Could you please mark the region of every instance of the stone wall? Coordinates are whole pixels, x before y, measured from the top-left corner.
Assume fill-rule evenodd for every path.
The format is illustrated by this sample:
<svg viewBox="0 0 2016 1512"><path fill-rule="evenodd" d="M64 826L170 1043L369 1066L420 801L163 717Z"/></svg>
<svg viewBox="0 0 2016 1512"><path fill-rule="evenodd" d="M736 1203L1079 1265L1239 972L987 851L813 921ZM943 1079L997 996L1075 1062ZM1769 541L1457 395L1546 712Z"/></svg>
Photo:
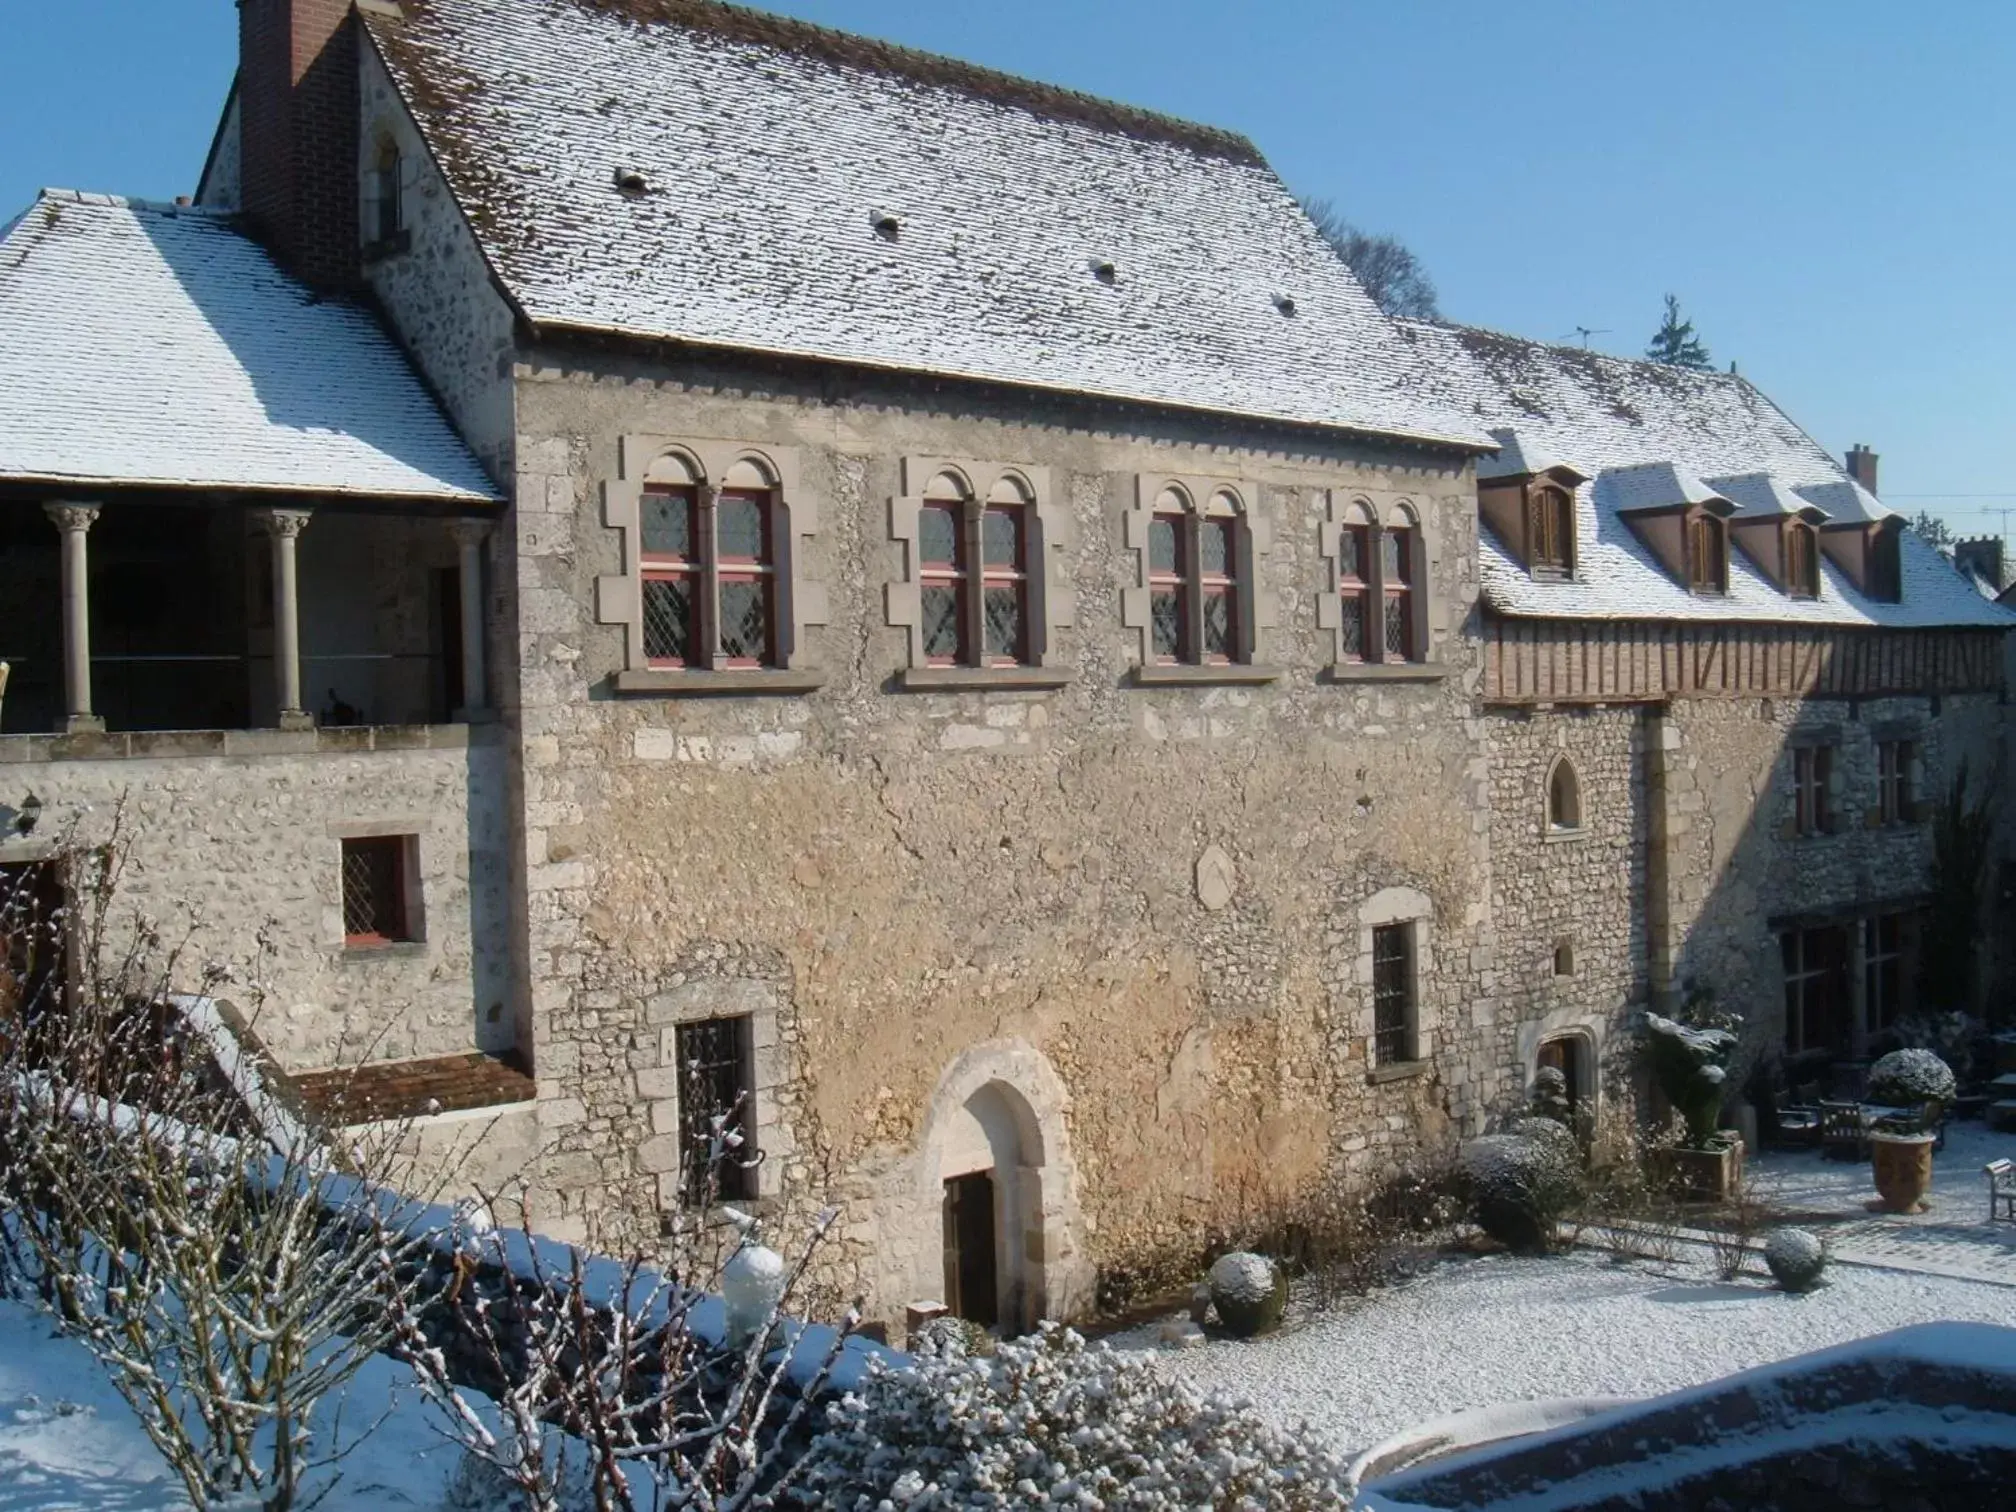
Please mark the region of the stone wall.
<svg viewBox="0 0 2016 1512"><path fill-rule="evenodd" d="M205 962L230 965L236 979L214 990L246 1012L263 1042L289 1071L510 1046L511 1038L499 937L504 904L503 749L494 738L472 746L468 726L308 731L180 732L119 737L0 737L0 797L13 806L31 790L45 805L33 835L0 842L0 862L39 860L66 837L102 844L117 823L128 845L116 916L151 915L171 945L187 937L185 962L173 985L188 990ZM387 832L416 835L424 940L408 945L346 950L340 902L340 839L346 834ZM115 945L127 938L122 921L112 929ZM265 1002L258 1005L253 987L264 980ZM271 952L260 960L262 930Z"/></svg>
<svg viewBox="0 0 2016 1512"><path fill-rule="evenodd" d="M933 1110L964 1077L1005 1089L1051 1180L1032 1198L1056 1219L1034 1234L1054 1300L1089 1298L1091 1277L1140 1273L1343 1164L1368 1174L1478 1122L1494 1059L1482 899L1488 844L1482 726L1466 717L1474 686L1475 520L1467 475L1454 460L1422 452L1311 445L944 390L771 371L640 369L585 356L528 367L518 388L520 671L531 1008L545 1127L564 1155L545 1177L548 1232L653 1231L674 1155L650 1120L668 1075L655 1002L707 979L733 1004L752 982L775 999L777 1132L765 1190L848 1205L833 1285L867 1290L878 1317L941 1290ZM623 632L596 620L596 580L624 568L602 508L623 437L640 435L790 447L817 524L799 564L828 599L802 650L824 686L785 697L619 696ZM903 573L889 512L909 456L978 458L1044 468L1073 523L1052 579L1077 605L1050 649L1071 680L1050 690L897 692L909 632L888 622L883 588ZM1280 610L1255 659L1284 670L1264 686L1133 686L1140 635L1122 624L1121 593L1137 581L1122 525L1140 474L1192 473L1242 481L1273 530L1265 571ZM1329 682L1335 632L1318 626L1325 491L1359 486L1408 495L1430 522L1432 657L1444 673L1410 682ZM1393 888L1425 897L1432 942L1420 978L1436 1053L1419 1075L1368 1080L1369 970L1361 951L1360 905Z"/></svg>
<svg viewBox="0 0 2016 1512"><path fill-rule="evenodd" d="M1649 836L1644 754L1645 712L1631 706L1526 711L1497 709L1487 716L1491 770L1491 904L1500 1017L1497 1100L1507 1107L1525 1099L1540 1042L1558 1035L1580 1034L1612 1090L1626 1067L1617 1029L1648 1002L1645 910ZM1570 764L1579 794L1579 826L1552 827L1548 811L1549 780L1562 760Z"/></svg>

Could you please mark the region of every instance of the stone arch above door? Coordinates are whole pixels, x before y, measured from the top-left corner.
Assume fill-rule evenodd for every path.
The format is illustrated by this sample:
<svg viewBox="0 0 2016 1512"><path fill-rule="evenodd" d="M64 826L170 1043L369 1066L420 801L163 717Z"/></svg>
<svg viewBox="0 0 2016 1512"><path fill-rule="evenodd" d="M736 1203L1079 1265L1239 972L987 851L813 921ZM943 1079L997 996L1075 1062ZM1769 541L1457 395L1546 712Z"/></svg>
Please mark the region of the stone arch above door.
<svg viewBox="0 0 2016 1512"><path fill-rule="evenodd" d="M1024 1327L1044 1318L1069 1319L1091 1303L1094 1273L1084 1246L1083 1221L1067 1126L1070 1094L1044 1055L1024 1040L1003 1038L969 1047L948 1066L931 1098L917 1149L917 1192L926 1211L937 1213L946 1180L990 1168L999 1173L1004 1211L1002 1289L1015 1298L1007 1312ZM936 1283L939 1273L928 1262L920 1267L919 1283ZM942 1236L924 1248L942 1264Z"/></svg>

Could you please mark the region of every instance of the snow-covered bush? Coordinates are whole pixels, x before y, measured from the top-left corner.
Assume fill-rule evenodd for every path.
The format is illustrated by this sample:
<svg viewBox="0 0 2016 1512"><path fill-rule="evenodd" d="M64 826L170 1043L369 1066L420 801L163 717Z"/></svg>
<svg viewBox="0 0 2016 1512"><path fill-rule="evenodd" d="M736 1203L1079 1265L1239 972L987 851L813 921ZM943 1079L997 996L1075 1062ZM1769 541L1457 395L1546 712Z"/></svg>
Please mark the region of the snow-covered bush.
<svg viewBox="0 0 2016 1512"><path fill-rule="evenodd" d="M1558 1218L1576 1201L1580 1190L1580 1150L1571 1133L1550 1119L1532 1118L1518 1120L1508 1132L1472 1140L1462 1148L1462 1167L1470 1186L1472 1215L1488 1235L1516 1251L1529 1253L1546 1249Z"/></svg>
<svg viewBox="0 0 2016 1512"><path fill-rule="evenodd" d="M1207 1282L1221 1326L1237 1337L1245 1338L1269 1331L1278 1326L1284 1309L1287 1291L1286 1279L1266 1257L1251 1252L1235 1251L1221 1256L1209 1269Z"/></svg>
<svg viewBox="0 0 2016 1512"><path fill-rule="evenodd" d="M523 1491L524 1473L507 1473L495 1457L464 1449L440 1504L440 1512L599 1512L593 1477L585 1456L577 1451L562 1461L548 1453L542 1480L552 1494L543 1508Z"/></svg>
<svg viewBox="0 0 2016 1512"><path fill-rule="evenodd" d="M1574 1113L1566 1073L1558 1067L1546 1066L1537 1069L1530 1096L1529 1111L1532 1116L1550 1119L1565 1127L1573 1127Z"/></svg>
<svg viewBox="0 0 2016 1512"><path fill-rule="evenodd" d="M1719 1025L1693 1026L1649 1012L1646 1016L1648 1062L1653 1075L1669 1102L1685 1119L1691 1146L1708 1149L1713 1144L1726 1091L1727 1064L1739 1045L1739 1037L1733 1029Z"/></svg>
<svg viewBox="0 0 2016 1512"><path fill-rule="evenodd" d="M1817 1285L1826 1266L1826 1252L1823 1242L1811 1232L1796 1228L1783 1228L1774 1231L1767 1237L1763 1251L1766 1266L1782 1288L1792 1292L1805 1292Z"/></svg>
<svg viewBox="0 0 2016 1512"><path fill-rule="evenodd" d="M1871 1102L1898 1107L1918 1108L1927 1103L1950 1104L1957 1093L1956 1078L1946 1062L1933 1052L1925 1049L1900 1049L1883 1056L1874 1063L1868 1077L1867 1095Z"/></svg>
<svg viewBox="0 0 2016 1512"><path fill-rule="evenodd" d="M934 1512L957 1508L1105 1508L1115 1512L1190 1512L1194 1509L1290 1512L1346 1506L1343 1464L1301 1436L1275 1429L1244 1401L1163 1377L1147 1364L1086 1342L1072 1331L1047 1324L1036 1336L1002 1343L992 1357L926 1354L904 1371L876 1366L864 1386L831 1409L831 1423L793 1489L797 1505L847 1512Z"/></svg>

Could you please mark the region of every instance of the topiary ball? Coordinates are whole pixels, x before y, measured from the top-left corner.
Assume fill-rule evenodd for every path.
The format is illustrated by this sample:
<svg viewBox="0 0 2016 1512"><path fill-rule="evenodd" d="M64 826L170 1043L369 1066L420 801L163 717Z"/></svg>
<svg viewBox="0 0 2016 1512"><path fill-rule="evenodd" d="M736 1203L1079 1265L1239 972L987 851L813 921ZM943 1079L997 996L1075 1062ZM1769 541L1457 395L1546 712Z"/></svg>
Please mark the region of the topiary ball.
<svg viewBox="0 0 2016 1512"><path fill-rule="evenodd" d="M1250 1252L1232 1251L1218 1258L1207 1273L1212 1302L1222 1327L1236 1337L1249 1338L1278 1327L1287 1299L1286 1279L1267 1258Z"/></svg>
<svg viewBox="0 0 2016 1512"><path fill-rule="evenodd" d="M1885 1055L1875 1062L1869 1073L1867 1091L1869 1101L1890 1106L1915 1108L1929 1102L1951 1104L1957 1093L1956 1078L1947 1063L1932 1051L1923 1049L1900 1049Z"/></svg>
<svg viewBox="0 0 2016 1512"><path fill-rule="evenodd" d="M1487 1234L1514 1251L1531 1254L1547 1249L1557 1219L1573 1203L1579 1191L1580 1151L1572 1136L1558 1124L1546 1119L1521 1119L1507 1133L1481 1137L1463 1146L1462 1165L1470 1187L1474 1219Z"/></svg>
<svg viewBox="0 0 2016 1512"><path fill-rule="evenodd" d="M1809 1231L1795 1228L1784 1228L1773 1231L1766 1240L1763 1251L1766 1266L1782 1288L1789 1292L1806 1292L1818 1285L1826 1265L1826 1252L1823 1242Z"/></svg>

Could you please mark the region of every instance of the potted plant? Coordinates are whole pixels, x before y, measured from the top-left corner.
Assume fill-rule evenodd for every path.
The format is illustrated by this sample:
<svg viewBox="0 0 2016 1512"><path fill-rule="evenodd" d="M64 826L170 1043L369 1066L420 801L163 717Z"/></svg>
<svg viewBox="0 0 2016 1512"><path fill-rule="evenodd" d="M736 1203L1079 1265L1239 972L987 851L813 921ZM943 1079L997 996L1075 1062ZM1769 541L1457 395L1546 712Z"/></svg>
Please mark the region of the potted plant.
<svg viewBox="0 0 2016 1512"><path fill-rule="evenodd" d="M1690 1024L1648 1012L1646 1048L1650 1070L1665 1097L1686 1123L1685 1142L1658 1152L1675 1194L1690 1200L1717 1202L1725 1200L1740 1182L1745 1151L1739 1133L1718 1128L1729 1062L1740 1042L1730 1019Z"/></svg>
<svg viewBox="0 0 2016 1512"><path fill-rule="evenodd" d="M1933 1172L1933 1158L1944 1114L1958 1092L1955 1076L1944 1060L1928 1049L1900 1049L1882 1057L1871 1067L1867 1094L1872 1103L1906 1111L1901 1117L1885 1121L1870 1135L1873 1175L1882 1208L1895 1213L1924 1212Z"/></svg>

